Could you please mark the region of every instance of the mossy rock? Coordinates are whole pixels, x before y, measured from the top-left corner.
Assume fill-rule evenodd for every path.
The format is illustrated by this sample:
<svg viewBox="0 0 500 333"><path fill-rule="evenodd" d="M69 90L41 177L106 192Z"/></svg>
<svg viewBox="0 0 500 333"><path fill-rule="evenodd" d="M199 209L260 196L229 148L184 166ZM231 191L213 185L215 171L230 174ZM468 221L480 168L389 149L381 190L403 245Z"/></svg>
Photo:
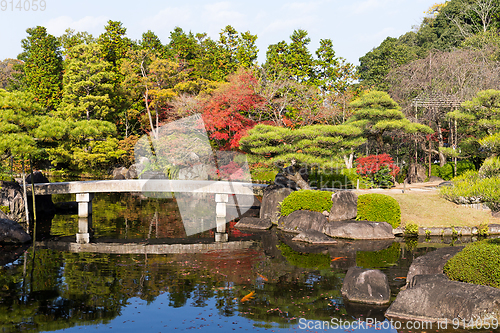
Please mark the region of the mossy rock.
<svg viewBox="0 0 500 333"><path fill-rule="evenodd" d="M464 282L500 288L500 239L488 239L469 244L461 251L448 261L444 267L443 271L450 279Z"/></svg>
<svg viewBox="0 0 500 333"><path fill-rule="evenodd" d="M358 196L358 202L357 206L358 214L356 218L358 220L366 220L376 222L387 222L394 228L400 227L401 219L401 210L398 202L393 198L389 196L381 194L374 193L372 194L365 194Z"/></svg>
<svg viewBox="0 0 500 333"><path fill-rule="evenodd" d="M331 199L332 193L327 191L311 190L300 190L293 192L284 199L281 205L281 215L286 216L293 212L297 210L307 210L320 212L326 211L330 211L332 207L332 201Z"/></svg>

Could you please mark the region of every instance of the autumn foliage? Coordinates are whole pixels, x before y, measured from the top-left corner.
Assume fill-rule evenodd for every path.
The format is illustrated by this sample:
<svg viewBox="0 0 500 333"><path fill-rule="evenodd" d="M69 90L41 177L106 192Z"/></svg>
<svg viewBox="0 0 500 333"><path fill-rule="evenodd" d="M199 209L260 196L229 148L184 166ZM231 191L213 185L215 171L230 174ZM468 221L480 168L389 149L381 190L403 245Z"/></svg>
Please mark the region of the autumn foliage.
<svg viewBox="0 0 500 333"><path fill-rule="evenodd" d="M393 159L387 154L382 154L378 155L370 155L365 157L361 157L356 159L357 167L357 173L364 176L370 176L375 174L385 167L389 169L391 176L395 177L399 173L400 169L399 167L395 165Z"/></svg>
<svg viewBox="0 0 500 333"><path fill-rule="evenodd" d="M245 136L247 131L255 126L256 122L250 118L251 114L263 104L263 98L255 92L253 88L258 82L251 73L246 71L241 71L229 78L229 83L216 90L208 100L203 104L203 119L211 139L215 140L221 150L228 150L238 148L241 137Z"/></svg>

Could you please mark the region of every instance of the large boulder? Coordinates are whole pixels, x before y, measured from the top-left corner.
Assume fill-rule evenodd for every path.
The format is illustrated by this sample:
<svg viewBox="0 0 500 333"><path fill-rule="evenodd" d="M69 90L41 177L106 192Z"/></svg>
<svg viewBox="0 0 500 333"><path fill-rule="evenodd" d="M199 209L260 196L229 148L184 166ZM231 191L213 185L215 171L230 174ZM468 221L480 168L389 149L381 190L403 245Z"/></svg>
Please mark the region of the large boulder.
<svg viewBox="0 0 500 333"><path fill-rule="evenodd" d="M355 219L357 215L357 196L354 192L350 191L340 191L332 194L332 200L333 204L329 214L329 222L337 221L341 221Z"/></svg>
<svg viewBox="0 0 500 333"><path fill-rule="evenodd" d="M4 181L0 183L0 206L5 207L4 210L9 219L13 220L19 223L26 223L25 203L23 197L23 191L20 185L16 182L10 182Z"/></svg>
<svg viewBox="0 0 500 333"><path fill-rule="evenodd" d="M414 259L408 271L406 282L407 282L407 286L413 285L413 277L420 275L433 275L443 273L443 268L447 261L464 248L462 247L445 247L429 253L423 256Z"/></svg>
<svg viewBox="0 0 500 333"><path fill-rule="evenodd" d="M413 278L412 286L400 292L395 300L387 310L386 315L389 319L415 320L424 321L443 322L447 321L451 325L452 321L459 319L458 324L474 322L482 323L484 325L500 321L500 289L486 286L477 285L455 281L451 281L443 274L436 274L434 275L418 275Z"/></svg>
<svg viewBox="0 0 500 333"><path fill-rule="evenodd" d="M390 289L387 276L379 270L367 269L363 269L359 267L351 267L345 276L341 290L342 295L350 301L371 304L387 304L390 300Z"/></svg>
<svg viewBox="0 0 500 333"><path fill-rule="evenodd" d="M262 200L260 211L260 219L270 218L272 223L277 223L279 219L280 215L280 204L287 196L293 192L292 189L275 185L270 185L265 188Z"/></svg>
<svg viewBox="0 0 500 333"><path fill-rule="evenodd" d="M118 167L113 169L112 174L113 180L120 180L127 179L128 173L128 169L124 167Z"/></svg>
<svg viewBox="0 0 500 333"><path fill-rule="evenodd" d="M17 222L7 219L2 218L0 221L0 243L24 243L28 242L32 239Z"/></svg>
<svg viewBox="0 0 500 333"><path fill-rule="evenodd" d="M356 221L339 221L341 222L326 223L323 232L327 235L336 238L360 239L369 240L394 239L395 237L392 231L392 226L385 222Z"/></svg>
<svg viewBox="0 0 500 333"><path fill-rule="evenodd" d="M307 230L300 233L291 240L294 241L298 241L316 245L324 245L337 244L337 240L327 236L321 232L317 230Z"/></svg>
<svg viewBox="0 0 500 333"><path fill-rule="evenodd" d="M300 233L304 231L311 230L316 230L320 232L323 230L325 223L327 223L327 218L321 213L313 211L303 210L298 210L293 212L286 216L281 217L278 223L278 229L289 232L296 233Z"/></svg>
<svg viewBox="0 0 500 333"><path fill-rule="evenodd" d="M239 222L235 224L235 228L240 229L250 229L263 230L267 230L271 228L272 226L271 220L268 218L263 219L252 217L242 217Z"/></svg>
<svg viewBox="0 0 500 333"><path fill-rule="evenodd" d="M50 216L55 214L56 210L55 206L52 200L52 195L36 195L35 200L36 210L37 216ZM33 183L36 184L45 183L49 183L48 178L43 175L40 171L35 171L33 174ZM34 211L33 210L33 200L31 196L28 196L28 207L30 212ZM26 184L32 184L32 178L30 174L26 179Z"/></svg>

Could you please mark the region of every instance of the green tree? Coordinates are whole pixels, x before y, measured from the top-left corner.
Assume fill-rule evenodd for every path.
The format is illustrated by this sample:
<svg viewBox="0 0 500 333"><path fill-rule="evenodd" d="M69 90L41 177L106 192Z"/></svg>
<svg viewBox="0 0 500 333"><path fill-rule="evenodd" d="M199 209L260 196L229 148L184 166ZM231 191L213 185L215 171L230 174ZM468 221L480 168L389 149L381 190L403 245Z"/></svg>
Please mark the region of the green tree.
<svg viewBox="0 0 500 333"><path fill-rule="evenodd" d="M376 48L375 48L359 59L360 63L358 70L359 77L363 85L373 87L378 90L388 90L388 85L385 80L385 79L391 69L402 65L408 63L413 60L417 59L416 50L400 42L396 38L388 37Z"/></svg>
<svg viewBox="0 0 500 333"><path fill-rule="evenodd" d="M376 144L380 152L386 152L386 147L384 141L384 136L388 133L396 130L411 134L418 133L425 133L430 134L434 132L430 127L417 123L413 123L408 120L400 110L399 106L387 93L379 91L372 91L362 95L350 104L355 110L352 116L346 123L359 128L363 131L364 136Z"/></svg>
<svg viewBox="0 0 500 333"><path fill-rule="evenodd" d="M344 155L348 155L354 148L364 143L365 139L359 136L362 132L360 128L349 125L317 125L305 126L298 129L293 129L264 125L258 125L249 131L248 135L240 140L240 148L249 154L250 161L283 170L288 169L283 173L286 178L295 182L301 189L310 189L309 185L302 176L301 169L306 168L324 169L328 168L333 169L342 165L342 159Z"/></svg>
<svg viewBox="0 0 500 333"><path fill-rule="evenodd" d="M496 90L485 90L477 93L476 97L469 101L463 102L461 108L447 114L450 119L457 121L458 130L457 134L459 153L451 148L442 149L447 155L474 158L479 158L481 161L489 155L496 153L496 146L495 141L498 136L497 134L500 130L500 91Z"/></svg>
<svg viewBox="0 0 500 333"><path fill-rule="evenodd" d="M66 29L64 34L59 37L58 36L58 40L63 49L63 54L67 56L67 54L71 48L77 45L82 44L91 44L96 42L96 39L92 35L87 32L77 32L73 29L69 28Z"/></svg>
<svg viewBox="0 0 500 333"><path fill-rule="evenodd" d="M58 40L53 36L47 33L45 27L37 26L36 28L27 28L28 37L21 41L23 51L18 57L18 59L24 61L24 78L27 90L33 94L35 98L41 105L49 110L55 109L59 103L62 90L62 57Z"/></svg>
<svg viewBox="0 0 500 333"><path fill-rule="evenodd" d="M298 82L311 83L311 84L315 83L315 68L314 59L308 49L308 46L310 42L307 31L299 29L294 31L290 37L291 41L289 45L284 41L282 41L277 44L269 46L266 57L267 57L265 66L273 69L278 72L283 71L292 79Z"/></svg>
<svg viewBox="0 0 500 333"><path fill-rule="evenodd" d="M105 27L106 32L100 35L98 39L98 44L102 45L102 49L104 52L104 59L109 62L115 67L119 66L120 60L126 57L127 52L133 47L133 42L129 38L125 37L126 33L126 29L121 22L109 20L107 25Z"/></svg>
<svg viewBox="0 0 500 333"><path fill-rule="evenodd" d="M35 102L32 94L28 92L8 92L0 89L0 154L8 157L13 156L23 157L34 156L38 157L42 154L41 145L34 132L40 123L41 119L46 118L45 114L45 110L39 103Z"/></svg>
<svg viewBox="0 0 500 333"><path fill-rule="evenodd" d="M100 45L94 43L92 44L79 44L72 47L66 51L67 58L64 64L65 70L63 80L64 85L62 102L58 110L58 114L62 117L75 120L86 119L112 120L113 108L110 97L114 87L113 82L115 76L112 71L111 64L107 61L103 60L103 51Z"/></svg>

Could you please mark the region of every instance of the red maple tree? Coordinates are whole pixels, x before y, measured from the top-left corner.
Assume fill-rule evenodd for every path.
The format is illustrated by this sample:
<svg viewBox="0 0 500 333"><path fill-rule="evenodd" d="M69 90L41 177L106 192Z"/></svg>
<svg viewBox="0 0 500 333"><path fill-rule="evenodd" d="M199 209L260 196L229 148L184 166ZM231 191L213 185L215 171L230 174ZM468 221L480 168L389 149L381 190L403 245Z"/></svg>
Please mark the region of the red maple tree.
<svg viewBox="0 0 500 333"><path fill-rule="evenodd" d="M238 148L240 139L245 135L248 130L254 127L257 122L250 118L253 112L259 108L264 103L264 99L255 92L254 88L258 83L255 77L249 71L240 71L229 78L229 82L212 93L211 97L203 104L203 118L207 130L211 139L215 140L221 150L228 150Z"/></svg>
<svg viewBox="0 0 500 333"><path fill-rule="evenodd" d="M381 168L386 167L390 169L390 174L394 177L400 172L400 168L396 165L394 163L393 159L387 154L382 154L378 155L370 155L365 157L361 157L356 159L357 165L357 173L361 175L367 176L372 175L378 172Z"/></svg>

